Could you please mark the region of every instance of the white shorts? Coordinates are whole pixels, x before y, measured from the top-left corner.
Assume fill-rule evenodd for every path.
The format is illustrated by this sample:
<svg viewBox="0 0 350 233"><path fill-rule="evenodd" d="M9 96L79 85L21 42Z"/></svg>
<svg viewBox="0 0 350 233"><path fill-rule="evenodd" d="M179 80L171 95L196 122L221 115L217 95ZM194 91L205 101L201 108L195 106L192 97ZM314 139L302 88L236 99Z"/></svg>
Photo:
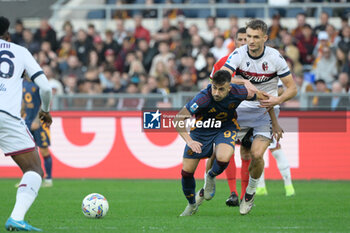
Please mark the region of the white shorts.
<svg viewBox="0 0 350 233"><path fill-rule="evenodd" d="M272 139L272 124L271 119L268 112L267 113L265 108L253 108L239 107L237 108L238 124L239 124L241 129L237 136L238 140L242 140L245 135L250 128L253 128L253 138L257 135L261 135L270 139ZM275 113L278 118L279 112L279 108L274 108Z"/></svg>
<svg viewBox="0 0 350 233"><path fill-rule="evenodd" d="M3 112L0 112L0 149L4 152L5 156L11 156L24 153L30 152L35 150L35 143L32 136L27 128L25 123L23 119L16 118L7 114Z"/></svg>

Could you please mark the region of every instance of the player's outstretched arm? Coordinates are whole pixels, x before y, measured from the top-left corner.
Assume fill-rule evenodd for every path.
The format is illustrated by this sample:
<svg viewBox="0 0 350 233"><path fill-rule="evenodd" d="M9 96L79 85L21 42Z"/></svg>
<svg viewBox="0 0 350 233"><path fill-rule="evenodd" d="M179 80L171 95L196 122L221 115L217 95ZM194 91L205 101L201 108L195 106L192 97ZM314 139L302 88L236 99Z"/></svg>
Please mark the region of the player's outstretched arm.
<svg viewBox="0 0 350 233"><path fill-rule="evenodd" d="M196 153L201 153L201 148L202 144L199 142L193 140L188 133L186 129L186 125L184 124L185 120L191 117L191 115L189 111L188 111L186 107L185 107L175 116L174 121L175 125L176 123L176 129L177 131L184 140L189 147ZM182 122L184 123L179 123Z"/></svg>

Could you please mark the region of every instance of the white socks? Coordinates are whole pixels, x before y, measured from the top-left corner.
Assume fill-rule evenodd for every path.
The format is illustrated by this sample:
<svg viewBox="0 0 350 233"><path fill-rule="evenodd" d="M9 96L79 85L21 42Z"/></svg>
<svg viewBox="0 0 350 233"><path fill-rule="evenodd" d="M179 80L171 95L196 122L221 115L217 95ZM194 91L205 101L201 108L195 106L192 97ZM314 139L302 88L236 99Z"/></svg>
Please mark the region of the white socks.
<svg viewBox="0 0 350 233"><path fill-rule="evenodd" d="M279 149L274 151L273 150L272 154L275 158L277 163L278 168L284 181L284 185L287 186L292 184L290 168L289 163L282 149Z"/></svg>
<svg viewBox="0 0 350 233"><path fill-rule="evenodd" d="M11 214L11 217L15 220L19 221L23 220L26 213L34 201L37 195L41 185L42 180L41 176L37 173L33 171L29 171L25 173L24 174L20 182L17 192L16 199L16 203L14 208Z"/></svg>
<svg viewBox="0 0 350 233"><path fill-rule="evenodd" d="M255 193L256 189L256 188L258 185L259 179L255 179L250 176L249 175L249 180L248 185L246 190L246 194L247 193L251 195Z"/></svg>
<svg viewBox="0 0 350 233"><path fill-rule="evenodd" d="M260 188L264 188L265 186L264 171L263 169L263 171L260 178L259 179L258 187Z"/></svg>

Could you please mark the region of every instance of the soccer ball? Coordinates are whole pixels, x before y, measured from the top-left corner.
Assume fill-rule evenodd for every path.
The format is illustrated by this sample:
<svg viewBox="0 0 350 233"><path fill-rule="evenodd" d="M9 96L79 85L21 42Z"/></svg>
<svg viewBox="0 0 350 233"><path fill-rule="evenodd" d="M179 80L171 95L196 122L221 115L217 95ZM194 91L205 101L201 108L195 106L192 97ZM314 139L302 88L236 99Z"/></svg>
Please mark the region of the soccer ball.
<svg viewBox="0 0 350 233"><path fill-rule="evenodd" d="M105 216L107 214L109 207L108 201L106 199L103 195L96 193L91 193L84 198L82 204L82 209L83 213L86 217L93 218L101 218Z"/></svg>

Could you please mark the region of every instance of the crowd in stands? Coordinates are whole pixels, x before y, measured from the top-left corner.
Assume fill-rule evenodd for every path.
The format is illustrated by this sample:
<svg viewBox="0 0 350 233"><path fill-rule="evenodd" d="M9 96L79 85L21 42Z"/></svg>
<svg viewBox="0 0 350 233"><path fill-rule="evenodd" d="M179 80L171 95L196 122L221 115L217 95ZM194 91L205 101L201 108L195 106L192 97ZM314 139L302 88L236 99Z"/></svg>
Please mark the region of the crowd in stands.
<svg viewBox="0 0 350 233"><path fill-rule="evenodd" d="M47 20L41 20L40 27L33 31L26 29L20 19L16 21L14 32L11 36L13 42L26 47L35 57L42 67L52 86L55 94L66 94L83 93L91 95L105 93L140 93L144 94L153 93L167 93L197 91L207 86L209 76L216 61L234 50L234 36L238 29L238 17L232 16L227 19L227 30L222 30L217 26L215 17L206 17L207 30L199 30L196 24L185 26L186 18L182 15L176 15L175 25L168 17L163 18L161 26L157 32L152 34L144 23L142 15L133 16L134 30L125 30L123 19L115 19L115 28L101 32L92 24L87 25L87 29L74 28L70 21L66 21L63 25L63 36L58 38L55 29L50 26ZM280 21L281 15L274 15L268 29L269 39L267 45L278 49L288 62L299 89L299 93L309 92L340 93L350 93L350 27L347 18L342 18L341 27L336 27L329 23L328 13L324 12L320 15L320 24L312 28L306 21L306 15L301 13L296 16L297 27L289 31ZM326 105L336 108L342 104L350 104L344 100L338 101L331 99ZM313 106L320 106L325 102L315 97L312 101ZM106 104L110 107L117 107L118 103L109 100Z"/></svg>

